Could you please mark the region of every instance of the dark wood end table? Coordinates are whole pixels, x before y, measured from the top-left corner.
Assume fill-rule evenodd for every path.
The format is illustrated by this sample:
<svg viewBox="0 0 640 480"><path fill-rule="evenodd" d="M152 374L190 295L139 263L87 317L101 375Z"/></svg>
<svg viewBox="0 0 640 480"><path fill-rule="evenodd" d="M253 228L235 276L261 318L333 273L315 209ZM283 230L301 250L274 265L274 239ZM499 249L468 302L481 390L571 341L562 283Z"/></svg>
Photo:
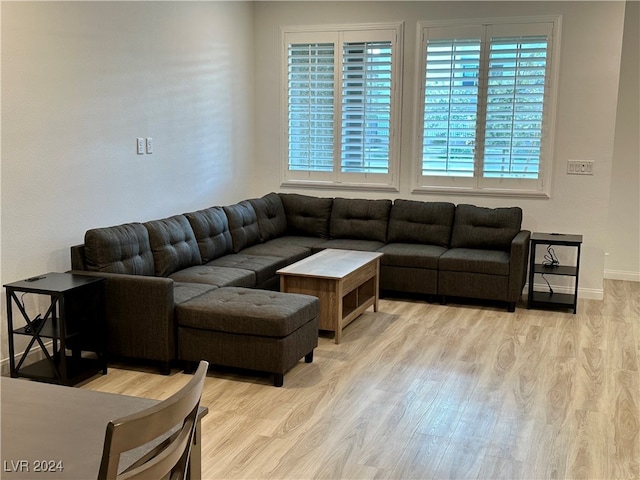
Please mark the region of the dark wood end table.
<svg viewBox="0 0 640 480"><path fill-rule="evenodd" d="M101 371L107 374L107 366L105 357L106 345L105 298L105 278L67 273L50 272L42 275L4 285L6 293L10 371L11 377L26 377L40 381L70 385L77 383ZM26 294L48 295L50 302L45 314L31 318L25 308L22 298ZM31 338L28 344L17 363L15 355L14 335L23 335ZM45 358L28 365L23 365L31 349L37 344ZM26 322L24 327L14 328L13 309L15 305ZM83 356L83 352L93 352L93 357ZM50 340L51 344L50 348L44 343Z"/></svg>
<svg viewBox="0 0 640 480"><path fill-rule="evenodd" d="M572 308L575 315L577 313L578 293L578 280L582 239L582 235L534 232L531 236L530 243L530 252L527 308L537 307L548 308ZM536 263L536 248L541 245L573 247L577 249L577 257L574 265L555 265L546 263ZM547 292L535 291L534 282L536 274L574 277L574 293L558 293L551 290Z"/></svg>

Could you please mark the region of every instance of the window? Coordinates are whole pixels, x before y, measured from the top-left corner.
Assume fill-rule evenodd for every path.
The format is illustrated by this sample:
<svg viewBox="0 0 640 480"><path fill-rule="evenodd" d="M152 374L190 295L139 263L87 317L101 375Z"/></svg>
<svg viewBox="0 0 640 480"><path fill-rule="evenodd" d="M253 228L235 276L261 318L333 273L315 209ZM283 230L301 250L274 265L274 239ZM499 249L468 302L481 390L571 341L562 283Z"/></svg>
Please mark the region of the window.
<svg viewBox="0 0 640 480"><path fill-rule="evenodd" d="M400 86L401 42L401 24L352 27L331 27L320 30L283 30L284 60L284 146L283 183L300 184L396 189L398 180Z"/></svg>
<svg viewBox="0 0 640 480"><path fill-rule="evenodd" d="M559 17L550 18L499 22L479 22L473 25L420 23L422 80L419 125L417 189L474 193L547 195L551 162L555 81L558 45Z"/></svg>

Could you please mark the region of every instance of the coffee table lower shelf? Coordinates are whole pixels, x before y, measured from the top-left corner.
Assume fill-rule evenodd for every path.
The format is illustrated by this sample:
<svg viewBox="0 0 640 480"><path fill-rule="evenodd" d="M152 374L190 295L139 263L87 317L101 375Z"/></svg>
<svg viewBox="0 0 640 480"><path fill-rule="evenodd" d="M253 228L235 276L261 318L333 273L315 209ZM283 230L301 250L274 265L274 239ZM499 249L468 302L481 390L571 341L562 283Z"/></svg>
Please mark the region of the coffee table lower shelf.
<svg viewBox="0 0 640 480"><path fill-rule="evenodd" d="M340 344L342 336L342 330L371 306L377 313L379 296L379 264L382 253L326 250L318 254L279 271L280 279L280 288L282 292L307 294L318 297L320 301L319 330L335 332L335 343ZM327 264L327 270L332 271L331 275L323 270Z"/></svg>
<svg viewBox="0 0 640 480"><path fill-rule="evenodd" d="M335 332L335 344L341 343L342 330L371 306L377 311L378 303L378 298L372 291L376 281L375 277L368 280L362 285L347 292L341 291L339 282L329 279L302 277L287 277L281 280L282 286L281 291L292 293L301 293L318 297L320 301L319 330Z"/></svg>
<svg viewBox="0 0 640 480"><path fill-rule="evenodd" d="M360 315L372 305L377 312L377 299L374 292L375 286L375 278L371 278L366 283L347 293L342 298L342 326L344 327Z"/></svg>

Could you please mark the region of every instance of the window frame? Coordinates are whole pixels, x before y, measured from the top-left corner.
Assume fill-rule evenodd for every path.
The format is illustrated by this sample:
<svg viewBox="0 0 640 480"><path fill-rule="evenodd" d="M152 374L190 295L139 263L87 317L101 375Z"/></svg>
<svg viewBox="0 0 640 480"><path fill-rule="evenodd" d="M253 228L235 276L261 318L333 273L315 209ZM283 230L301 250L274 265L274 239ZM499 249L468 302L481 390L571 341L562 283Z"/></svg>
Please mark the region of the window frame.
<svg viewBox="0 0 640 480"><path fill-rule="evenodd" d="M429 193L550 198L554 156L554 142L560 59L561 15L475 19L469 20L417 21L416 71L417 100L415 110L416 133L414 139L414 160L411 189L412 193ZM423 151L426 57L426 40L425 36L427 29L449 29L453 32L482 28L482 43L486 45L481 51L480 70L480 96L486 95L486 77L481 74L488 65L488 53L490 45L490 33L493 27L507 30L511 27L524 26L527 33L535 32L542 24L551 25L547 61L547 74L545 78L545 99L542 126L542 142L539 167L539 175L537 179L502 178L483 178L482 173L482 163L474 162L474 177L429 176L422 174L423 158ZM483 137L475 147L484 149ZM486 106L486 101L479 99L480 105Z"/></svg>
<svg viewBox="0 0 640 480"><path fill-rule="evenodd" d="M281 50L281 140L280 144L281 156L281 186L287 186L321 188L336 188L389 191L399 191L400 167L403 55L404 22L387 22L385 23L303 26L286 26L280 28ZM392 49L391 72L391 86L388 173L364 173L342 172L341 161L342 140L343 52L345 44L352 42L376 42L378 41L391 41ZM289 170L289 45L297 43L330 43L334 43L334 79L333 170L329 172L298 170Z"/></svg>

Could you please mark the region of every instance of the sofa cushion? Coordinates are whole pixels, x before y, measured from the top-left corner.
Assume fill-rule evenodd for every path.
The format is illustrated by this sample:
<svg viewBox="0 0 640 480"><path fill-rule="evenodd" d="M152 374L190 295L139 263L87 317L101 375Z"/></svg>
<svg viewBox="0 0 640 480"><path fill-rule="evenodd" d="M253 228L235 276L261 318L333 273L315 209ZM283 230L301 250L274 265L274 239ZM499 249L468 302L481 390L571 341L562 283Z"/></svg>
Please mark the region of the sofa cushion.
<svg viewBox="0 0 640 480"><path fill-rule="evenodd" d="M90 271L144 275L154 275L154 260L147 230L142 223L129 223L122 225L88 230L85 234L84 245L86 268Z"/></svg>
<svg viewBox="0 0 640 480"><path fill-rule="evenodd" d="M280 236L285 233L287 226L287 221L285 211L280 196L273 192L266 195L261 198L249 200L256 213L260 234L261 241L264 242Z"/></svg>
<svg viewBox="0 0 640 480"><path fill-rule="evenodd" d="M441 255L448 250L444 247L435 245L427 245L415 243L392 243L381 248L377 251L385 254L381 259L381 264L390 266L412 268L418 268L438 270L438 261Z"/></svg>
<svg viewBox="0 0 640 480"><path fill-rule="evenodd" d="M309 250L313 247L325 241L319 237L301 236L286 235L270 240L263 245L268 246L275 246L279 248L297 247ZM258 246L254 246L253 248Z"/></svg>
<svg viewBox="0 0 640 480"><path fill-rule="evenodd" d="M451 271L507 276L509 275L510 255L506 251L460 248L453 248L448 250L439 257L439 272Z"/></svg>
<svg viewBox="0 0 640 480"><path fill-rule="evenodd" d="M287 226L287 234L297 236L310 236L324 238L329 238L329 223L333 200L332 198L320 198L297 194L279 194L282 201L286 216Z"/></svg>
<svg viewBox="0 0 640 480"><path fill-rule="evenodd" d="M377 200L334 198L330 222L330 238L343 238L371 240L382 242L386 241L388 221L392 203L391 200Z"/></svg>
<svg viewBox="0 0 640 480"><path fill-rule="evenodd" d="M415 243L448 247L450 240L455 211L455 204L446 202L426 202L397 199L393 205L390 213L387 242L392 243Z"/></svg>
<svg viewBox="0 0 640 480"><path fill-rule="evenodd" d="M233 251L232 240L227 217L222 207L211 207L206 209L188 213L185 214L193 230L197 242L203 264L217 258Z"/></svg>
<svg viewBox="0 0 640 480"><path fill-rule="evenodd" d="M305 248L311 249L320 243L326 241L319 237L306 237L302 235L286 235L283 237L275 238L268 243L277 243L283 245L288 245Z"/></svg>
<svg viewBox="0 0 640 480"><path fill-rule="evenodd" d="M327 240L312 247L312 253L317 253L325 249L336 249L347 250L366 251L373 252L377 251L384 246L383 242L373 240L351 239L348 238L344 239L337 239Z"/></svg>
<svg viewBox="0 0 640 480"><path fill-rule="evenodd" d="M256 285L260 285L276 276L276 271L281 268L287 265L286 259L277 257L262 255L247 255L240 253L238 254L230 254L212 261L207 264L212 266L233 268L251 271L255 273L255 279Z"/></svg>
<svg viewBox="0 0 640 480"><path fill-rule="evenodd" d="M174 282L173 293L174 304L177 305L203 294L218 288L217 286L187 282Z"/></svg>
<svg viewBox="0 0 640 480"><path fill-rule="evenodd" d="M314 296L242 288L228 287L208 292L178 306L176 310L178 325L184 327L246 335L273 337L285 337L317 317L319 309L319 300Z"/></svg>
<svg viewBox="0 0 640 480"><path fill-rule="evenodd" d="M178 270L201 263L201 258L194 232L187 218L183 215L176 215L171 217L147 222L144 224L148 231L151 247L153 254L155 271L156 275L165 277Z"/></svg>
<svg viewBox="0 0 640 480"><path fill-rule="evenodd" d="M277 238L245 249L238 253L249 255L264 255L281 258L285 259L287 263L293 263L306 257L311 254L311 249L296 245L278 241L281 239ZM282 238L289 238L287 237L279 237Z"/></svg>
<svg viewBox="0 0 640 480"><path fill-rule="evenodd" d="M245 248L260 242L260 232L256 213L250 201L246 200L233 205L223 207L228 219L233 245L233 251L236 253Z"/></svg>
<svg viewBox="0 0 640 480"><path fill-rule="evenodd" d="M521 229L522 211L520 207L500 208L484 208L465 204L457 205L451 241L451 248L473 248L508 251L510 250L512 240Z"/></svg>
<svg viewBox="0 0 640 480"><path fill-rule="evenodd" d="M213 285L217 287L233 286L252 287L256 286L256 277L255 272L243 269L231 268L208 265L198 265L177 271L169 276L176 282L203 284Z"/></svg>

